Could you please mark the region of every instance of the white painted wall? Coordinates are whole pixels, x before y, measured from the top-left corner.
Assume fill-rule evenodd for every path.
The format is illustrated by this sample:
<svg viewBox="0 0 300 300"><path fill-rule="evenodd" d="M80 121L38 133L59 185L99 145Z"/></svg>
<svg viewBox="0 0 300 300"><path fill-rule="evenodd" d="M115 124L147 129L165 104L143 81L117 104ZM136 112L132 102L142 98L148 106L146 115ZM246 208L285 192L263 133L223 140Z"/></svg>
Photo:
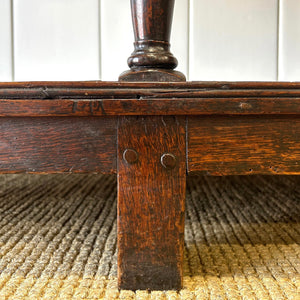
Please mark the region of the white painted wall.
<svg viewBox="0 0 300 300"><path fill-rule="evenodd" d="M286 81L300 81L300 0L280 0L279 28L279 80Z"/></svg>
<svg viewBox="0 0 300 300"><path fill-rule="evenodd" d="M0 81L49 80L117 80L119 74L128 68L126 62L133 49L133 36L130 12L130 0L0 0ZM171 39L172 51L179 61L178 69L186 74L189 80L261 80L272 81L277 80L300 81L300 0L176 0L172 35Z"/></svg>
<svg viewBox="0 0 300 300"><path fill-rule="evenodd" d="M278 14L277 9L277 0L197 0L191 1L190 51L190 79L197 80L277 80L277 19Z"/></svg>
<svg viewBox="0 0 300 300"><path fill-rule="evenodd" d="M0 81L10 81L13 77L13 73L12 75L13 70L12 51L12 29L11 8L11 4L10 0L0 0L0 42L1 40L0 49Z"/></svg>
<svg viewBox="0 0 300 300"><path fill-rule="evenodd" d="M90 80L95 78L99 78L100 67L99 56L100 51L99 44L100 35L99 20L99 4L97 0L13 0L14 18L14 44L15 80Z"/></svg>

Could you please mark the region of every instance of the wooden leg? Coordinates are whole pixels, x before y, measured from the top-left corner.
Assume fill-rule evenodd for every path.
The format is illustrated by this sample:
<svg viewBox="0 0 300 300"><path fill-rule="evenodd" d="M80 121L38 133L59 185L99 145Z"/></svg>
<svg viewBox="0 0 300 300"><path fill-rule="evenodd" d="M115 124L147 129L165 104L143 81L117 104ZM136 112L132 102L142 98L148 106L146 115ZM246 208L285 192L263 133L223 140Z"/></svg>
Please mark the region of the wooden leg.
<svg viewBox="0 0 300 300"><path fill-rule="evenodd" d="M151 116L149 117L123 117L119 118L118 135L118 272L119 288L135 290L140 289L162 290L173 289L179 290L182 285L182 267L184 244L184 222L186 175L185 117L171 117Z"/></svg>

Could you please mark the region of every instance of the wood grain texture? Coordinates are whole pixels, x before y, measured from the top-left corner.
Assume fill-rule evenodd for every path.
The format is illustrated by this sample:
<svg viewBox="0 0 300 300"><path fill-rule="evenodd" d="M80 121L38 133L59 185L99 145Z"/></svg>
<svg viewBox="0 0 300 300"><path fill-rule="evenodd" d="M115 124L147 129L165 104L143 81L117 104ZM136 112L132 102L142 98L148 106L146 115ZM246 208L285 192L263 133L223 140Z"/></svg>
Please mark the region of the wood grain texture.
<svg viewBox="0 0 300 300"><path fill-rule="evenodd" d="M134 81L138 82L145 81L151 82L156 81L163 82L186 81L185 77L182 73L174 71L178 64L177 60L170 51L170 39L173 13L175 0L131 0L131 8L134 32L135 40L134 47L134 51L128 59L128 65L131 69L121 74L119 78L120 81Z"/></svg>
<svg viewBox="0 0 300 300"><path fill-rule="evenodd" d="M116 119L108 118L0 118L0 173L20 173L24 172L33 173L59 173L70 172L83 173L87 172L100 173L111 173L116 172Z"/></svg>
<svg viewBox="0 0 300 300"><path fill-rule="evenodd" d="M142 88L155 88L155 87L168 89L173 88L180 89L184 88L193 89L197 89L199 88L206 89L229 90L242 89L300 89L300 82L283 82L261 81L256 82L254 81L237 81L239 82L231 81L205 81L173 82L139 82L141 83L133 82L122 82L100 81L25 81L23 82L0 82L0 88L20 88L24 89L33 88L39 88L43 87L50 88L109 88L125 88L129 89Z"/></svg>
<svg viewBox="0 0 300 300"><path fill-rule="evenodd" d="M118 267L119 287L126 289L148 289L155 290L180 289L182 284L183 241L184 227L185 192L186 179L185 140L185 118L177 117L120 117L118 131L118 256ZM161 156L166 153L170 153L176 156L176 161L174 169L165 169L161 163ZM131 159L131 163L135 161L133 155L124 154L125 149L131 149L136 151L138 155L138 161L131 164L126 162L123 158ZM172 165L168 159L162 159L164 164Z"/></svg>
<svg viewBox="0 0 300 300"><path fill-rule="evenodd" d="M103 82L40 82L34 83L27 82L23 83L0 83L0 116L88 116L149 115L176 115L241 114L300 114L300 83L256 83L250 82L238 83L218 82L154 83L141 83L125 82L121 83Z"/></svg>
<svg viewBox="0 0 300 300"><path fill-rule="evenodd" d="M286 116L271 116L267 117L255 116L218 116L196 117L188 117L188 174L231 175L268 174L300 174L300 120L299 116L290 117Z"/></svg>
<svg viewBox="0 0 300 300"><path fill-rule="evenodd" d="M226 98L178 99L127 99L80 100L69 99L51 100L38 100L34 99L18 100L19 99L12 100L0 99L0 117L23 117L28 116L32 117L53 116L80 116L84 117L91 116L111 116L134 115L231 115L291 115L300 114L300 98L235 98L237 99Z"/></svg>
<svg viewBox="0 0 300 300"><path fill-rule="evenodd" d="M100 1L101 9L101 18L100 16L101 26L101 79L113 81L118 80L118 75L128 68L127 61L128 56L133 52L133 45L134 37L131 17L130 16L130 0L109 0L107 1ZM178 69L187 75L188 53L188 36L186 33L188 30L188 4L189 0L178 0L180 1L175 1L174 20L172 28L171 43L172 52L175 54L179 62ZM116 8L121 13L116 13ZM119 50L121 45L122 51Z"/></svg>

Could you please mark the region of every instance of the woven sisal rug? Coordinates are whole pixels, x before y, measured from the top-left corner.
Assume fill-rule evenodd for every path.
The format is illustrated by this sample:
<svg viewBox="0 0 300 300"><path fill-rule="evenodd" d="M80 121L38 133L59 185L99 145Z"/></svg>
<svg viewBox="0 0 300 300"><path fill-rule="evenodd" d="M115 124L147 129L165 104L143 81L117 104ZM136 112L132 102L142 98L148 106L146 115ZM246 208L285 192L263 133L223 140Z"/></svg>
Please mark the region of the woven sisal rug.
<svg viewBox="0 0 300 300"><path fill-rule="evenodd" d="M171 299L300 299L300 176L203 177L189 178L187 192L187 205L185 239L184 289L178 293L174 291L158 292L136 291L118 291L116 281L116 176L89 175L0 175L0 299Z"/></svg>

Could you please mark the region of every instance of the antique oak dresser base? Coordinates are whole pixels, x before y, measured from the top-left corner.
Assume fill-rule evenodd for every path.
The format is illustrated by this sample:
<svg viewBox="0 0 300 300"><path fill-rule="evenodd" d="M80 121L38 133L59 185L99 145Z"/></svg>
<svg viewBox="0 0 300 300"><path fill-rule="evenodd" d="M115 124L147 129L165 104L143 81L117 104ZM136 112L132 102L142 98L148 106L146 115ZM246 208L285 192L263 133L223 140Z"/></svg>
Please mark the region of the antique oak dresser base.
<svg viewBox="0 0 300 300"><path fill-rule="evenodd" d="M192 174L215 175L286 174L300 174L300 83L242 82L186 82L183 74L175 70L178 61L170 51L170 37L174 0L131 0L132 16L135 38L134 51L128 60L129 70L120 75L119 82L42 82L0 83L0 173L116 173L118 177L118 272L119 288L135 290L140 289L162 290L171 289L179 290L182 286L183 270L185 200L186 176Z"/></svg>
<svg viewBox="0 0 300 300"><path fill-rule="evenodd" d="M119 287L127 289L181 289L182 283L184 211L186 175L193 174L219 175L280 174L300 174L300 83L260 83L192 82L170 83L88 82L27 82L21 83L0 83L0 173L101 173L118 175L118 267Z"/></svg>

